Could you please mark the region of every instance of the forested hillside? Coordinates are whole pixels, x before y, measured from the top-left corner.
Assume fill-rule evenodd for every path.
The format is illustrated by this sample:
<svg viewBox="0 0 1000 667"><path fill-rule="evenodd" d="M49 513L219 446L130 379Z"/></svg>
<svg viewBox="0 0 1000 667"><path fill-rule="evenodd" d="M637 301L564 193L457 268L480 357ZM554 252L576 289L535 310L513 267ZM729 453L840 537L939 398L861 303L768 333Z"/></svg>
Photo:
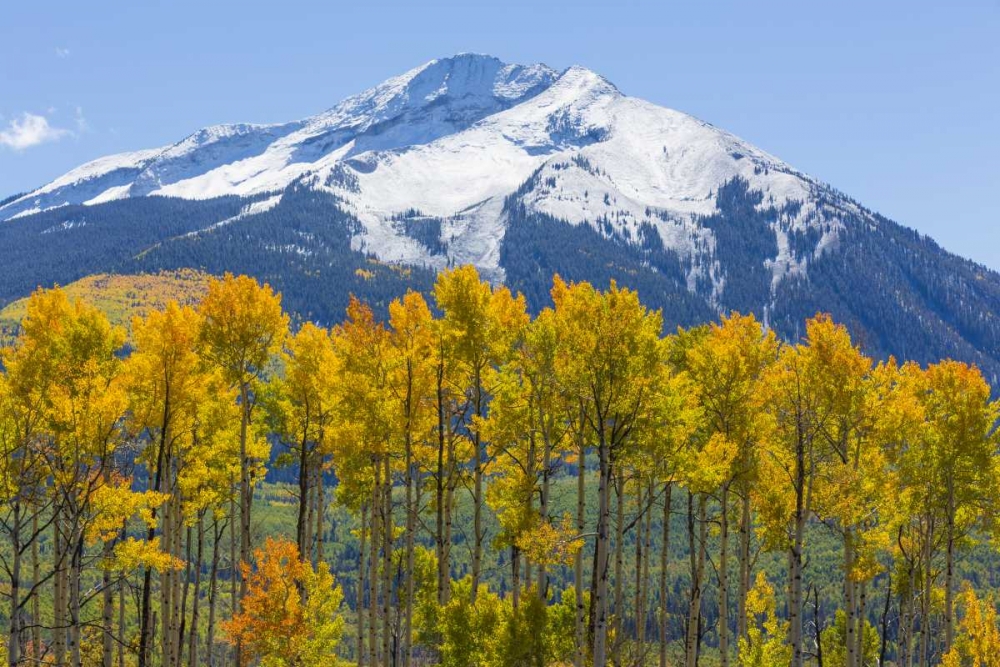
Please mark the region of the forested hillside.
<svg viewBox="0 0 1000 667"><path fill-rule="evenodd" d="M61 287L71 300L82 300L97 307L109 320L111 324L128 328L136 316L145 317L154 310L163 310L169 302L173 301L183 305L196 305L206 293L210 275L187 268L177 271L135 275L121 275L95 274ZM15 330L26 313L29 296L9 304L0 310L0 326Z"/></svg>
<svg viewBox="0 0 1000 667"><path fill-rule="evenodd" d="M9 664L193 667L197 665L694 665L749 666L987 665L1000 653L1000 635L992 597L1000 581L993 554L1000 475L995 425L1000 407L977 367L945 359L922 365L868 357L839 322L823 314L806 321L799 337L786 342L751 315L733 314L710 324L664 334L666 313L645 307L638 292L611 282L607 291L556 277L544 307L530 309L524 296L487 282L468 266L442 271L427 296L415 290L387 303L385 318L356 298L333 328L291 321L277 292L247 276L209 279L199 304L169 302L132 320L130 336L96 307L57 289L32 294L14 342L3 348L0 380L0 561L4 650Z"/></svg>
<svg viewBox="0 0 1000 667"><path fill-rule="evenodd" d="M825 311L847 327L865 352L882 361L890 355L926 363L946 357L976 364L994 385L1000 378L1000 277L993 271L944 251L930 239L829 194L817 198L818 206L837 211L837 242L823 242L823 232L786 228L788 259L800 269L775 281L771 266L777 251L778 232L796 210L762 205L763 194L737 178L719 189L715 214L698 219L698 226L713 233L711 275L667 244L651 222L642 222L627 237L609 221L578 225L527 208L523 200L535 185L531 179L503 205L497 265L488 277L524 294L531 314L551 304L549 293L553 274L607 288L611 280L641 292L647 305L662 309L665 331L704 324L731 310L753 314L786 341L800 339L806 319ZM367 302L379 318L387 317L389 303L412 289L430 295L436 271L433 265L386 263L355 242L361 224L337 196L298 184L288 187L274 206L259 208L266 199L229 197L197 202L158 197L130 199L91 206L68 206L0 224L0 305L22 298L39 286L64 285L96 273L133 274L192 269L215 275L230 272L249 275L278 289L292 318L331 326L340 320L352 294ZM391 223L435 252L436 259L452 263L445 226L457 224L411 211Z"/></svg>
<svg viewBox="0 0 1000 667"><path fill-rule="evenodd" d="M433 273L423 268L389 265L351 249L351 234L358 221L338 208L335 196L292 187L284 194L281 206L249 216L245 212L260 199L227 197L200 203L160 197L124 200L96 206L72 206L31 216L0 228L0 305L25 296L39 286L64 285L95 273L130 274L191 269L218 275L227 271L252 275L282 290L286 306L296 317L332 323L340 318L352 293L364 298L384 316L388 302L411 288L427 292L433 281Z"/></svg>

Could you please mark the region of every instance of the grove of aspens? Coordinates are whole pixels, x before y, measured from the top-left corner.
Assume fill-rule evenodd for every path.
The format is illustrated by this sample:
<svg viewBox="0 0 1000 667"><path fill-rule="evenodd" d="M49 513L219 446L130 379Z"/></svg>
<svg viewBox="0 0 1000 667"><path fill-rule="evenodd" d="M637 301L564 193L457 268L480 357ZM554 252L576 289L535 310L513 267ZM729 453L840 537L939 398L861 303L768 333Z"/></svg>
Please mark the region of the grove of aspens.
<svg viewBox="0 0 1000 667"><path fill-rule="evenodd" d="M471 266L442 271L430 296L412 292L388 305L386 322L357 299L332 329L288 317L273 289L245 276L218 278L198 304L170 304L119 328L87 301L73 301L60 289L35 291L15 337L0 353L0 650L8 664L89 667L537 666L904 667L1000 666L1000 634L993 595L1000 582L993 560L1000 473L996 424L1000 407L978 368L948 359L927 365L867 356L845 327L820 314L804 324L802 340L781 341L755 317L732 313L709 325L674 332L629 289L553 281L550 306L532 315L522 297L482 279Z"/></svg>

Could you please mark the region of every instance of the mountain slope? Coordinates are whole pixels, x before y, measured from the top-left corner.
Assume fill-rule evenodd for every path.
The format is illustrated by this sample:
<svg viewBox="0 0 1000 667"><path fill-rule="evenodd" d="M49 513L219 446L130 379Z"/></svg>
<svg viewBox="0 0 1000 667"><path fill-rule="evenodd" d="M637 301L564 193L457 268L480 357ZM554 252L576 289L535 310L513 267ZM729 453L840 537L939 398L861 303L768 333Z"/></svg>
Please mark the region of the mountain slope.
<svg viewBox="0 0 1000 667"><path fill-rule="evenodd" d="M558 73L542 65L507 65L494 58L468 54L431 62L350 99L315 117L280 125L235 125L208 127L169 147L102 158L0 207L0 219L17 217L67 204L95 204L122 198L155 195L194 199L276 193L296 182L335 194L362 224L354 245L387 261L422 264L438 268L450 262L473 263L488 271L497 271L503 227L499 214L503 199L539 170L543 184L558 176L558 188L539 187L524 199L531 209L577 223L608 217L621 230L645 220L658 227L666 243L690 256L707 235L692 224L693 216L712 213L715 189L738 175L778 201L806 200L814 183L774 158L732 136L684 114L625 96L599 75L577 66ZM442 252L437 254L400 231L398 216L412 211L442 220Z"/></svg>
<svg viewBox="0 0 1000 667"><path fill-rule="evenodd" d="M638 287L647 301L663 308L670 325L702 322L730 309L755 312L784 335L795 338L803 319L822 309L849 323L873 352L929 360L946 354L978 362L993 376L1000 372L1000 276L954 256L741 139L690 116L624 95L600 75L577 66L558 72L543 65L510 65L488 56L465 54L423 65L307 119L276 125L229 125L206 128L169 147L104 158L80 167L31 193L8 200L0 208L0 300L21 296L36 284L70 280L95 271L150 271L188 267L244 271L274 282L303 317L338 320L349 291L369 297L378 307L406 288L427 289L435 269L472 262L488 276L523 290L536 308L545 304L552 273L604 283L611 279Z"/></svg>
<svg viewBox="0 0 1000 667"><path fill-rule="evenodd" d="M98 307L108 318L113 325L129 328L133 317L143 317L153 310L162 310L170 300L186 305L195 305L207 292L210 276L201 272L187 269L176 271L151 274L123 275L96 274L64 286L63 289L71 300L82 299ZM27 297L13 302L0 310L0 326L8 326L20 322L27 312Z"/></svg>

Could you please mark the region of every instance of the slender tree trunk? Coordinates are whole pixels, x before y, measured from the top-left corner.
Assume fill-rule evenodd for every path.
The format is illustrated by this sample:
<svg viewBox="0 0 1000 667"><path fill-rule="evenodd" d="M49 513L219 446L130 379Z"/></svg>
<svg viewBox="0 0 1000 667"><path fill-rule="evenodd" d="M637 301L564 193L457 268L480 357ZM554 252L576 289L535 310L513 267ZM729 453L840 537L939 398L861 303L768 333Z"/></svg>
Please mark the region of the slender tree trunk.
<svg viewBox="0 0 1000 667"><path fill-rule="evenodd" d="M72 533L72 555L70 563L69 596L69 613L70 617L69 650L72 667L81 667L82 663L81 644L81 615L82 595L81 587L83 540L82 531L75 527Z"/></svg>
<svg viewBox="0 0 1000 667"><path fill-rule="evenodd" d="M174 585L174 580L177 575L175 570L169 568L160 572L160 589L161 597L160 601L161 637L161 659L163 667L174 667L172 627L172 601L175 590ZM176 528L174 524L173 503L172 498L167 504L167 509L164 514L163 525L162 547L169 555L174 556L173 545L174 532ZM169 489L170 483L169 478L166 482Z"/></svg>
<svg viewBox="0 0 1000 667"><path fill-rule="evenodd" d="M647 648L646 641L648 605L649 599L650 563L652 556L652 521L654 494L654 488L651 481L647 486L646 500L643 511L645 516L645 521L642 532L643 542L643 555L637 608L636 612L637 622L638 659L642 665L646 663Z"/></svg>
<svg viewBox="0 0 1000 667"><path fill-rule="evenodd" d="M880 648L878 665L880 667L886 664L887 650L888 643L889 617L892 594L892 577L890 572L887 576L885 603L881 617Z"/></svg>
<svg viewBox="0 0 1000 667"><path fill-rule="evenodd" d="M119 639L117 649L117 667L125 667L126 624L126 603L124 579L124 575L120 575L118 583L118 607L117 611L118 621L118 637ZM125 533L125 527L123 526L120 538L124 539Z"/></svg>
<svg viewBox="0 0 1000 667"><path fill-rule="evenodd" d="M866 592L866 586L865 582L860 582L858 586L858 600L857 629L855 636L856 645L855 650L855 658L857 667L867 667L864 663L864 645L866 622L866 605L867 601Z"/></svg>
<svg viewBox="0 0 1000 667"><path fill-rule="evenodd" d="M175 605L178 616L176 623L175 657L177 667L182 666L185 644L186 633L190 630L187 626L187 611L192 575L192 562L193 526L187 525L185 533L185 548L186 562L184 578L181 590L179 597L179 605ZM196 632L191 632L192 636L196 636ZM197 607L197 599L195 599L195 607ZM200 565L200 558L198 564Z"/></svg>
<svg viewBox="0 0 1000 667"><path fill-rule="evenodd" d="M669 556L672 483L667 482L664 491L662 525L662 539L660 559L659 600L660 607L659 622L659 667L667 667L668 629L669 614L668 595L668 570Z"/></svg>
<svg viewBox="0 0 1000 667"><path fill-rule="evenodd" d="M751 583L751 563L750 544L752 522L749 489L745 483L740 499L739 548L738 560L739 574L737 597L736 637L737 641L737 663L739 663L740 654L739 649L739 639L746 639L747 633L746 602Z"/></svg>
<svg viewBox="0 0 1000 667"><path fill-rule="evenodd" d="M367 504L362 503L360 514L361 534L360 538L357 601L357 657L359 667L363 667L366 663L365 643L366 603L366 592L367 588L366 575L366 545L368 528L367 513L368 515Z"/></svg>
<svg viewBox="0 0 1000 667"><path fill-rule="evenodd" d="M584 667L586 660L585 611L585 605L583 575L583 549L579 548L576 553L574 560L574 583L576 603L576 615L575 632L576 646L574 667ZM583 535L586 528L585 506L586 452L584 440L581 433L578 438L577 506L576 517L578 535ZM582 431L582 418L580 427Z"/></svg>
<svg viewBox="0 0 1000 667"><path fill-rule="evenodd" d="M316 487L317 476L314 465L311 461L308 465L306 515L303 528L303 541L306 546L301 556L304 562L310 563L315 570L320 560L318 552L318 534L322 527L322 519L318 516L319 510L319 495Z"/></svg>
<svg viewBox="0 0 1000 667"><path fill-rule="evenodd" d="M138 667L147 667L150 663L153 638L152 623L152 569L146 565L143 570L143 581L141 595L138 663ZM158 438L155 467L150 473L150 488L157 492L164 492L163 476L167 458L167 446L170 436L171 411L170 384L167 382L162 415L162 424ZM151 511L152 520L148 529L146 537L148 543L152 543L157 533L156 524L160 517L159 508L153 507Z"/></svg>
<svg viewBox="0 0 1000 667"><path fill-rule="evenodd" d="M10 587L9 594L10 602L8 646L7 645L9 667L17 667L21 660L20 652L22 645L21 628L22 620L20 587L22 546L21 541L21 501L19 496L15 496L11 504L11 528L10 533L11 541L10 548L11 552Z"/></svg>
<svg viewBox="0 0 1000 667"><path fill-rule="evenodd" d="M899 619L897 656L901 667L910 667L910 648L911 644L910 623L910 607L905 594L901 594L899 602Z"/></svg>
<svg viewBox="0 0 1000 667"><path fill-rule="evenodd" d="M407 385L406 408L407 419L405 433L405 450L404 455L405 472L406 542L405 546L406 568L404 575L404 584L406 597L403 624L402 641L402 667L410 667L412 659L412 627L413 601L415 590L415 581L413 575L415 560L416 507L414 503L414 487L415 479L412 446L411 424L410 426L412 379Z"/></svg>
<svg viewBox="0 0 1000 667"><path fill-rule="evenodd" d="M387 454L383 459L384 471L382 519L383 523L382 533L383 541L382 590L382 646L383 664L387 667L394 665L394 661L391 649L391 634L392 574L393 536L394 528L393 522L392 479L389 458Z"/></svg>
<svg viewBox="0 0 1000 667"><path fill-rule="evenodd" d="M635 543L634 606L637 655L641 653L644 647L644 626L645 622L643 597L644 593L644 578L646 574L644 555L645 537L644 515L637 518L636 527L637 531ZM641 480L637 480L637 506L641 512L645 501L644 487Z"/></svg>
<svg viewBox="0 0 1000 667"><path fill-rule="evenodd" d="M923 590L921 602L921 635L919 664L923 667L928 667L930 663L931 613L931 600L933 589L933 576L932 572L933 558L932 542L933 538L933 520L928 519L924 539Z"/></svg>
<svg viewBox="0 0 1000 667"><path fill-rule="evenodd" d="M446 425L447 433L447 450L445 500L443 553L443 561L442 565L444 601L446 603L450 600L451 590L451 556L453 524L456 486L458 482L456 471L456 464L455 439L450 427Z"/></svg>
<svg viewBox="0 0 1000 667"><path fill-rule="evenodd" d="M474 539L472 563L472 584L471 597L474 605L477 597L481 573L483 532L482 523L482 511L484 498L483 477L484 458L482 448L482 444L478 424L474 424L473 429L474 464L473 476L474 490L474 508L473 527ZM482 389L480 371L477 367L475 374L474 405L476 419L482 417Z"/></svg>
<svg viewBox="0 0 1000 667"><path fill-rule="evenodd" d="M511 561L512 587L511 593L512 597L512 607L515 612L518 610L520 601L521 580L520 576L521 564L521 556L516 544L512 544L510 548Z"/></svg>
<svg viewBox="0 0 1000 667"><path fill-rule="evenodd" d="M444 371L443 362L439 362L436 377L436 404L438 421L437 426L438 441L436 475L436 527L435 542L438 566L437 581L438 603L442 605L448 600L448 590L450 586L445 538L445 517L449 510L446 506L446 435L443 375Z"/></svg>
<svg viewBox="0 0 1000 667"><path fill-rule="evenodd" d="M625 475L619 471L615 488L616 516L615 529L614 576L615 576L613 593L614 597L614 614L612 618L614 633L614 640L611 646L611 663L617 667L621 666L621 646L623 639L624 591L624 529L625 515L624 511L625 499Z"/></svg>
<svg viewBox="0 0 1000 667"><path fill-rule="evenodd" d="M789 637L792 648L792 660L791 667L803 667L804 658L803 645L802 593L804 533L808 512L808 480L806 455L807 445L800 416L800 422L797 426L796 461L794 471L795 508L793 518L793 532L789 555Z"/></svg>
<svg viewBox="0 0 1000 667"><path fill-rule="evenodd" d="M790 581L789 598L789 634L793 652L792 667L802 667L804 658L803 645L802 602L803 531L803 525L796 521L795 534L789 554Z"/></svg>
<svg viewBox="0 0 1000 667"><path fill-rule="evenodd" d="M694 496L689 493L688 502L688 525L692 583L686 637L685 655L687 667L697 667L700 645L701 611L705 565L707 556L707 500L703 493L699 495L696 515L694 507ZM695 535L695 523L699 525L696 539Z"/></svg>
<svg viewBox="0 0 1000 667"><path fill-rule="evenodd" d="M113 667L114 659L114 592L112 584L112 574L110 568L104 568L102 577L102 667ZM103 545L103 556L109 563L113 553L114 541L110 540Z"/></svg>
<svg viewBox="0 0 1000 667"><path fill-rule="evenodd" d="M853 536L851 531L847 528L844 535L844 588L846 616L846 630L845 634L846 656L846 667L857 667L858 663L856 648L856 629L858 625L858 619L856 595L856 585L852 578L854 554Z"/></svg>
<svg viewBox="0 0 1000 667"><path fill-rule="evenodd" d="M36 590L31 601L31 609L32 627L31 631L32 643L32 649L31 654L36 663L40 662L42 654L41 613L40 596ZM32 514L32 525L31 564L32 574L31 583L33 589L38 586L41 578L41 567L39 553L39 542L40 534L38 520L38 511Z"/></svg>
<svg viewBox="0 0 1000 667"><path fill-rule="evenodd" d="M184 631L183 622L186 599L188 575L188 570L175 570L172 580L173 590L171 598L171 613L170 630L172 667L180 667L182 660L183 637ZM185 555L185 545L190 543L185 538L185 528L182 514L181 499L178 494L175 504L175 515L174 542L172 552L179 562L190 562L190 551Z"/></svg>
<svg viewBox="0 0 1000 667"><path fill-rule="evenodd" d="M914 592L916 588L915 571L915 555L904 554L906 584L901 590L899 602L900 617L898 645L898 662L901 667L913 667L913 644L915 607L914 602Z"/></svg>
<svg viewBox="0 0 1000 667"><path fill-rule="evenodd" d="M238 580L240 576L239 570L237 532L237 525L240 520L237 509L236 494L240 491L234 486L230 499L230 517L228 523L229 531L229 553L230 565L229 572L230 614L235 615L238 611ZM232 651L232 657L235 661L241 656L234 645ZM241 664L237 662L237 667Z"/></svg>
<svg viewBox="0 0 1000 667"><path fill-rule="evenodd" d="M909 662L911 641L910 626L910 618L913 584L913 570L911 556L902 547L902 538L906 531L901 526L897 534L897 539L903 559L902 564L903 569L899 575L904 578L905 583L899 587L898 604L899 614L896 644L895 661L899 667L911 667Z"/></svg>
<svg viewBox="0 0 1000 667"><path fill-rule="evenodd" d="M543 426L543 447L540 500L540 520L546 526L549 522L550 480L550 471L552 466L551 421L546 419L542 412L541 401L539 401L540 422ZM548 575L545 563L539 563L538 570L537 591L541 600L546 601L548 597Z"/></svg>
<svg viewBox="0 0 1000 667"><path fill-rule="evenodd" d="M240 446L241 477L240 484L240 562L249 564L251 560L251 517L253 494L253 483L251 479L251 461L247 447L248 431L250 420L249 385L245 382L240 386L241 400ZM240 608L247 591L247 583L241 572L238 572L239 585L238 608ZM237 664L242 665L242 641L237 643Z"/></svg>
<svg viewBox="0 0 1000 667"><path fill-rule="evenodd" d="M610 497L612 473L609 449L602 432L599 436L598 452L599 462L599 507L595 554L595 583L592 587L591 602L591 613L593 629L593 651L592 656L594 665L604 665L607 661L607 642L608 578L610 510Z"/></svg>
<svg viewBox="0 0 1000 667"><path fill-rule="evenodd" d="M178 575L176 570L169 568L160 573L160 606L162 658L163 667L174 667L174 640L173 633L174 618L173 609L175 588L174 581ZM167 504L168 509L163 516L163 547L172 557L174 554L174 534L178 528L175 524L174 504L172 498Z"/></svg>
<svg viewBox="0 0 1000 667"><path fill-rule="evenodd" d="M526 461L526 475L531 484L531 491L528 495L525 502L529 515L534 512L534 493L538 480L538 473L536 468L537 454L537 428L529 428L529 443ZM515 603L519 603L521 590L530 590L532 583L532 561L527 555L522 556L521 550L513 548L517 544L512 544L512 553L516 562L514 566L518 572ZM529 396L529 414L534 414L534 406L535 396L532 392ZM520 579L520 570L522 559L524 566L524 578L523 585ZM545 522L543 517L540 522Z"/></svg>
<svg viewBox="0 0 1000 667"><path fill-rule="evenodd" d="M152 568L146 565L143 569L143 582L141 591L138 663L140 667L144 667L150 664L151 642L152 638L151 609ZM154 532L151 527L150 533Z"/></svg>
<svg viewBox="0 0 1000 667"><path fill-rule="evenodd" d="M314 484L317 497L316 520L315 536L316 538L316 565L319 562L325 562L325 542L326 526L325 522L326 510L326 505L325 488L323 480L322 458L314 464L315 479Z"/></svg>
<svg viewBox="0 0 1000 667"><path fill-rule="evenodd" d="M816 629L816 655L817 667L823 667L822 625L820 606L818 595L818 588L814 585L812 588L814 599L813 613L814 615L814 625Z"/></svg>
<svg viewBox="0 0 1000 667"><path fill-rule="evenodd" d="M729 571L728 566L729 536L729 483L725 483L722 488L720 514L720 551L718 569L718 600L719 610L718 629L720 660L721 667L729 667L730 661L729 603Z"/></svg>
<svg viewBox="0 0 1000 667"><path fill-rule="evenodd" d="M217 609L218 587L218 573L220 558L220 544L225 531L225 524L219 527L218 512L213 512L213 547L212 560L210 568L209 589L209 606L206 633L206 655L208 667L214 667L216 650L215 645L215 630Z"/></svg>
<svg viewBox="0 0 1000 667"><path fill-rule="evenodd" d="M373 667L379 664L378 645L378 618L379 614L378 583L379 547L381 543L380 528L380 503L381 499L380 486L380 469L376 462L375 467L375 481L372 495L369 568L368 579L369 601L368 615L369 627L369 664Z"/></svg>
<svg viewBox="0 0 1000 667"><path fill-rule="evenodd" d="M250 389L248 381L243 381L240 386L240 404L241 410L240 433L240 478L239 493L240 507L239 518L240 524L239 557L240 563L250 564L252 559L251 548L251 518L254 489L254 484L251 476L252 464L247 445L251 414ZM246 597L247 583L241 570L237 566L236 573L238 581L238 593L235 609L242 610L242 600ZM244 665L242 638L236 644L236 665Z"/></svg>
<svg viewBox="0 0 1000 667"><path fill-rule="evenodd" d="M199 628L201 601L202 568L204 549L204 512L199 512L197 526L197 545L194 571L195 575L192 603L192 614L188 652L188 661L189 667L199 667Z"/></svg>
<svg viewBox="0 0 1000 667"><path fill-rule="evenodd" d="M296 527L297 543L301 560L305 562L311 561L310 555L312 550L312 545L308 537L311 500L311 492L310 485L311 477L309 449L307 442L307 426L303 431L299 452L298 495L298 507ZM309 424L309 409L306 405L306 424Z"/></svg>
<svg viewBox="0 0 1000 667"><path fill-rule="evenodd" d="M54 658L57 665L61 666L66 664L67 639L66 595L68 584L66 555L68 550L66 537L64 533L64 519L61 509L57 508L54 523L54 547L53 552L55 573L53 582L54 588L54 608L53 612L54 630Z"/></svg>
<svg viewBox="0 0 1000 667"><path fill-rule="evenodd" d="M945 591L944 619L945 623L945 643L942 651L946 653L951 649L954 639L954 561L955 539L955 499L953 479L949 475L947 484L948 488L947 509L947 519L945 540L946 546Z"/></svg>
<svg viewBox="0 0 1000 667"><path fill-rule="evenodd" d="M172 650L171 623L171 598L174 591L173 580L175 573L173 569L167 568L160 572L160 631L161 661L162 667L174 667ZM161 546L168 554L173 555L173 536L174 530L173 503L172 498L166 503L162 517L162 539ZM169 468L164 471L164 491L168 492L170 488L170 472Z"/></svg>

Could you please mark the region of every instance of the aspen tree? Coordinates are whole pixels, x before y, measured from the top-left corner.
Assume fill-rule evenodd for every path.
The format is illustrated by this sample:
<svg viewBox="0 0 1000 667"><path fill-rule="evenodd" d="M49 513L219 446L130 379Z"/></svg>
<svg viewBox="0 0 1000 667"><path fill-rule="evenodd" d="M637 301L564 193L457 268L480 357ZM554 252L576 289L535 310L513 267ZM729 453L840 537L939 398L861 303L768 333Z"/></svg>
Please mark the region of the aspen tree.
<svg viewBox="0 0 1000 667"><path fill-rule="evenodd" d="M60 499L49 486L45 448L48 444L43 431L44 426L47 386L54 379L51 375L51 358L22 334L11 348L0 350L0 365L8 372L0 377L0 506L2 513L0 529L10 549L9 560L4 560L3 565L10 604L8 613L7 656L10 666L22 661L22 649L27 643L25 629L30 611L30 624L40 628L42 621L38 613L42 579L38 561L38 544L49 524L48 517L58 515ZM34 562L30 578L25 581L28 557ZM35 639L31 658L37 659L40 648Z"/></svg>
<svg viewBox="0 0 1000 667"><path fill-rule="evenodd" d="M267 459L266 440L263 447L253 447L252 428L253 407L256 401L256 386L268 371L274 357L280 350L288 329L288 318L281 309L281 298L266 284L262 286L250 277L227 274L221 280L211 280L199 310L203 320L199 335L200 348L206 359L223 372L230 385L238 390L241 415L239 438L240 452L240 469L238 489L239 555L240 562L249 562L251 555L251 516L257 469L260 461ZM233 577L240 579L237 602L246 593L246 585L238 575ZM238 661L242 659L240 643L236 647ZM233 562L233 576L240 572Z"/></svg>
<svg viewBox="0 0 1000 667"><path fill-rule="evenodd" d="M177 556L175 539L179 534L181 520L179 503L173 488L178 459L190 435L191 420L201 398L201 389L204 378L196 347L202 318L192 309L170 301L165 311L152 313L145 319L136 319L133 324L134 350L126 365L130 410L130 428L135 434L148 436L149 444L143 453L143 461L149 473L149 487L169 499L162 509L154 507L154 521L146 537L147 543L161 542L158 533L163 537L162 545L172 555ZM146 567L143 573L140 597L139 666L149 665L152 639L152 568ZM164 662L172 667L177 663L175 636L170 636L172 614L168 612L177 572L170 569L161 573L161 619L164 635L162 650Z"/></svg>
<svg viewBox="0 0 1000 667"><path fill-rule="evenodd" d="M660 489L662 511L659 567L658 662L661 667L666 667L668 638L668 603L670 531L672 503L675 486L684 483L690 485L692 465L698 448L703 441L705 420L704 409L699 400L698 393L689 373L682 369L687 349L706 332L700 329L692 337L685 332L663 339L665 363L661 367L661 390L652 410L649 421L639 434L642 442L639 448L648 461L652 480ZM650 551L645 559L651 562L653 555ZM693 531L689 536L689 545L694 538ZM646 511L652 512L651 504Z"/></svg>
<svg viewBox="0 0 1000 667"><path fill-rule="evenodd" d="M557 392L553 363L557 346L552 310L545 310L526 330L525 339L511 359L488 376L492 392L489 418L483 421L483 431L489 442L489 451L497 472L488 491L489 504L497 513L502 532L495 541L511 549L512 589L514 609L518 607L522 589L534 588L544 601L547 587L546 567L561 563L577 549L573 531L567 529L567 518L556 522L550 514L550 482L555 456L567 435L566 405ZM528 578L522 583L520 575L523 560ZM533 583L530 577L535 567L539 578Z"/></svg>
<svg viewBox="0 0 1000 667"><path fill-rule="evenodd" d="M776 362L765 373L761 398L774 431L766 438L758 494L764 541L770 546L787 551L789 562L787 599L788 603L789 639L792 649L792 667L802 667L804 660L803 637L803 570L805 563L806 526L813 515L817 482L825 477L821 474L834 455L823 430L836 418L836 405L828 400L822 386L831 373L829 348L845 344L846 331L825 316L817 316L806 323L806 339L801 344L784 346Z"/></svg>
<svg viewBox="0 0 1000 667"><path fill-rule="evenodd" d="M339 361L340 387L337 442L334 461L344 494L350 494L363 505L367 505L369 546L366 579L368 586L368 660L371 665L390 663L390 620L392 553L394 546L393 498L391 493L395 472L392 464L393 418L388 383L390 342L388 330L375 320L370 308L353 298L348 307L348 320L334 330L334 347Z"/></svg>
<svg viewBox="0 0 1000 667"><path fill-rule="evenodd" d="M336 406L337 362L329 331L307 322L287 342L283 375L273 381L272 416L275 430L289 448L298 466L298 489L296 527L296 540L299 553L304 560L314 560L310 557L313 547L312 524L309 520L314 485L322 482L323 461Z"/></svg>
<svg viewBox="0 0 1000 667"><path fill-rule="evenodd" d="M736 620L736 639L745 635L746 597L750 585L751 489L755 480L757 464L757 447L760 437L760 420L755 398L761 389L762 374L777 356L777 340L772 332L763 330L754 317L734 313L717 324L712 324L704 335L686 350L683 366L690 375L712 436L725 438L735 449L736 453L730 469L717 489L719 504L719 555L717 569L719 584L719 648L722 667L728 667L730 658L729 597L729 548L731 493L734 489L738 499L738 559Z"/></svg>
<svg viewBox="0 0 1000 667"><path fill-rule="evenodd" d="M967 586L959 593L957 601L963 615L956 625L958 631L953 639L953 646L942 656L942 667L997 667L1000 663L1000 629L997 618L996 606L992 599L980 599L972 588Z"/></svg>
<svg viewBox="0 0 1000 667"><path fill-rule="evenodd" d="M245 562L243 577L248 586L242 610L223 625L230 641L244 646L245 666L256 660L269 667L322 667L336 661L336 648L342 635L344 623L338 612L343 598L340 588L334 582L325 562L314 568L298 552L294 542L268 538L262 549L256 550L254 560L258 564L255 571Z"/></svg>
<svg viewBox="0 0 1000 667"><path fill-rule="evenodd" d="M473 603L478 592L481 575L484 534L483 513L485 502L485 476L488 463L480 425L485 416L489 389L486 383L488 369L501 363L509 356L527 321L526 306L523 296L514 297L507 288L494 289L486 282L481 280L475 268L468 265L439 273L434 290L436 304L444 313L442 324L456 363L456 380L462 384L455 392L465 394L467 405L466 422L472 453L473 481L473 541L471 594Z"/></svg>
<svg viewBox="0 0 1000 667"><path fill-rule="evenodd" d="M428 445L435 423L433 395L435 375L434 357L433 318L425 301L419 293L409 291L402 299L391 302L389 310L391 357L388 381L393 404L395 438L402 441L402 451L405 494L405 568L402 599L404 605L401 654L403 667L409 667L412 661L413 619L413 608L415 596L415 549L419 507L419 493L422 482L421 470L430 466L432 451Z"/></svg>
<svg viewBox="0 0 1000 667"><path fill-rule="evenodd" d="M880 492L888 472L883 451L874 437L875 420L879 412L876 382L872 378L872 361L853 344L846 330L824 322L810 334L810 351L817 364L817 371L810 379L810 391L815 398L817 412L827 416L821 426L821 437L830 454L830 460L823 471L824 483L815 488L813 506L818 517L828 521L843 540L844 563L845 657L847 667L859 667L861 633L864 628L864 584L877 570L877 564L866 545L878 539L878 509L885 504L885 494Z"/></svg>
<svg viewBox="0 0 1000 667"><path fill-rule="evenodd" d="M83 625L82 610L85 592L82 587L87 529L96 518L94 502L95 494L112 479L115 452L123 438L120 423L127 407L122 382L122 361L117 355L125 340L124 330L112 326L99 310L80 301L71 304L60 290L37 295L40 307L35 314L47 311L48 315L25 327L25 336L38 335L55 359L55 382L48 388L46 429L52 439L53 447L46 467L51 471L54 489L64 500L53 525L58 534L54 557L57 564L56 580L60 591L56 600L57 654L65 649L69 665L82 665L81 645ZM35 327L47 329L43 334Z"/></svg>
<svg viewBox="0 0 1000 667"><path fill-rule="evenodd" d="M954 638L954 562L957 542L974 527L991 528L985 521L991 517L1000 486L992 461L997 449L995 425L1000 414L1000 403L991 400L991 388L976 368L957 361L944 361L927 367L928 391L924 395L925 413L929 422L928 443L941 483L932 501L942 511L945 549L944 600L944 652L950 651Z"/></svg>
<svg viewBox="0 0 1000 667"><path fill-rule="evenodd" d="M663 356L659 335L662 326L659 314L646 310L634 292L612 283L608 292L602 294L586 283L569 285L556 278L552 292L557 320L561 329L562 343L556 363L556 373L562 386L579 400L582 410L585 437L596 445L599 465L598 512L590 602L591 658L595 664L604 664L607 660L611 483L616 473L615 464L630 444L634 429L646 415L655 399Z"/></svg>

